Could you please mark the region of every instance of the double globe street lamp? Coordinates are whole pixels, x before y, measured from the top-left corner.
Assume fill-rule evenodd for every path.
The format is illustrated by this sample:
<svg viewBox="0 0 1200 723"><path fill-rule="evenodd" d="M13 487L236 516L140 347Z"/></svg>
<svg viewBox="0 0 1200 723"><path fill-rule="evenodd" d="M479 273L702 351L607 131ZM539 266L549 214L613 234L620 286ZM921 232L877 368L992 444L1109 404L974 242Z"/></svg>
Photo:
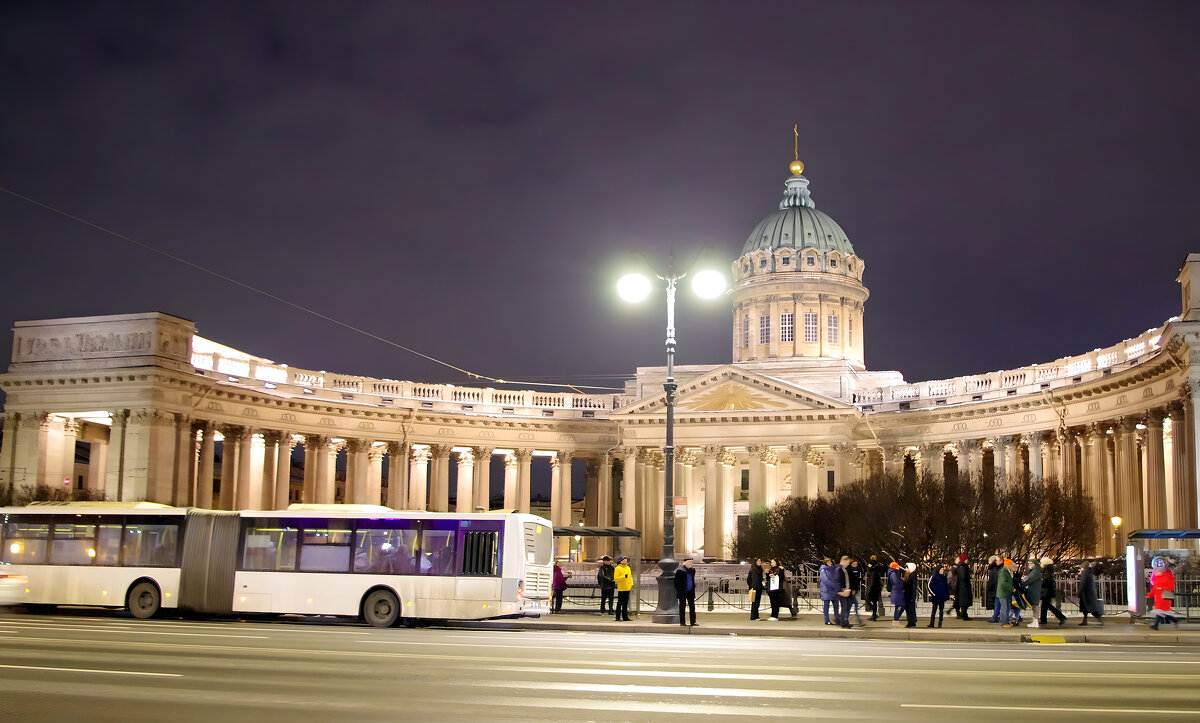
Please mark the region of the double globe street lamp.
<svg viewBox="0 0 1200 723"><path fill-rule="evenodd" d="M667 318L666 350L667 356L667 375L663 386L666 397L666 419L664 453L665 468L662 559L658 562L662 572L658 579L658 603L651 620L656 623L672 623L677 621L679 613L674 588L674 574L678 564L674 557L674 411L676 384L673 374L675 347L674 307L677 282L687 276L687 272L677 275L669 267L666 275L654 275L666 284ZM631 303L643 302L651 293L652 282L647 276L639 273L631 273L619 278L617 290L622 299ZM726 281L722 274L713 270L701 270L692 275L692 287L695 294L702 298L716 298L725 291ZM624 474L631 474L632 470L625 470Z"/></svg>

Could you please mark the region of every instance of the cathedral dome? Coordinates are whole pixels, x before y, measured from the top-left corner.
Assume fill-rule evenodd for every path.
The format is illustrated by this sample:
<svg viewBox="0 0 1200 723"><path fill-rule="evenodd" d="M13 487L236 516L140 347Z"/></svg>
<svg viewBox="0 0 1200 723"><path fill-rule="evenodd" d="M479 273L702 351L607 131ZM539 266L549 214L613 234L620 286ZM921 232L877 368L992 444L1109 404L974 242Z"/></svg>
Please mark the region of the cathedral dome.
<svg viewBox="0 0 1200 723"><path fill-rule="evenodd" d="M813 248L822 252L837 251L846 256L853 255L854 250L842 228L828 215L816 209L808 190L808 180L799 174L786 180L784 198L778 211L772 213L759 222L747 239L742 251L742 256L761 249L772 251L788 246L796 249Z"/></svg>

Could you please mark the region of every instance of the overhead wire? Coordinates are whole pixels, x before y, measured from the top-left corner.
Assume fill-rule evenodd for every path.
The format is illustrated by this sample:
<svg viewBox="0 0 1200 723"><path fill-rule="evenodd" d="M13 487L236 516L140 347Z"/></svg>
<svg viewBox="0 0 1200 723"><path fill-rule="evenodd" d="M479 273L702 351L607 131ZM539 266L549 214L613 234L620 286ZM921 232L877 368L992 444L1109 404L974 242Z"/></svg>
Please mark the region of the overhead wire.
<svg viewBox="0 0 1200 723"><path fill-rule="evenodd" d="M475 372L437 358L391 340L280 296L161 249L33 198L24 195L0 185L0 191L50 212L184 265L323 320L468 376L473 379L508 385L528 384L538 386L569 389L585 395L584 389L619 391L619 388L516 380L511 381Z"/></svg>

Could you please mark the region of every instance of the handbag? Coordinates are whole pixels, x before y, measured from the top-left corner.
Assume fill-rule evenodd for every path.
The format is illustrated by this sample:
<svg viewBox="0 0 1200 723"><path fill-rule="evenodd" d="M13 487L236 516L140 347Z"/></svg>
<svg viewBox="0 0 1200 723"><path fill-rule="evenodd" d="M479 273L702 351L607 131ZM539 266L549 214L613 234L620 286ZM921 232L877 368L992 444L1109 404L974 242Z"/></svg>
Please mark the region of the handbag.
<svg viewBox="0 0 1200 723"><path fill-rule="evenodd" d="M749 598L749 601L753 602L756 598L756 594L757 590L751 589L748 594Z"/></svg>

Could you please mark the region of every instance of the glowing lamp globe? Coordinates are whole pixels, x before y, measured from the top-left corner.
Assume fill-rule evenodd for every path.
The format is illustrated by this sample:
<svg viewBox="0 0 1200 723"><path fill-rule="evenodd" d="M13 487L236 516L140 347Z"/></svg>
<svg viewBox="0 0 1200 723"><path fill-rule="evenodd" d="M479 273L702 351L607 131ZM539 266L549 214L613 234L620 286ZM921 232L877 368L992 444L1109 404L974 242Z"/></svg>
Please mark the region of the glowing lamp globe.
<svg viewBox="0 0 1200 723"><path fill-rule="evenodd" d="M649 296L651 289L651 285L648 278L640 274L632 273L624 276L619 279L617 285L617 290L620 297L625 301L632 303L637 303L643 301Z"/></svg>
<svg viewBox="0 0 1200 723"><path fill-rule="evenodd" d="M719 272L712 270L705 270L697 273L693 278L692 286L695 293L702 298L715 298L724 292L726 287L726 282L724 276Z"/></svg>

